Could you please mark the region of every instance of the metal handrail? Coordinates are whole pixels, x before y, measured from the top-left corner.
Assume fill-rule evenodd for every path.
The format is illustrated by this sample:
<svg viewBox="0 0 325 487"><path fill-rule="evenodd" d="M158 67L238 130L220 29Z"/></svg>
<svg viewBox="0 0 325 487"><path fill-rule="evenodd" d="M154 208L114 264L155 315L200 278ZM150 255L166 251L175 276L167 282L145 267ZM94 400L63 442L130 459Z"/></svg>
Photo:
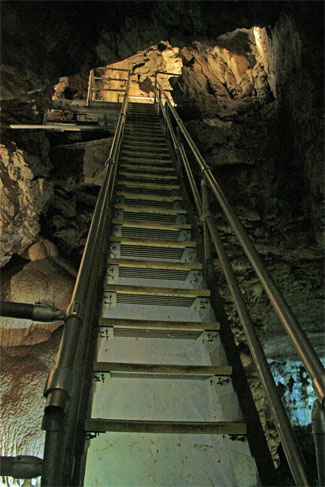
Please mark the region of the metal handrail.
<svg viewBox="0 0 325 487"><path fill-rule="evenodd" d="M203 177L202 199L200 196L183 144L180 144L180 153L183 163L190 185L198 213L202 222L206 225L219 258L220 263L231 292L232 297L236 307L241 324L242 323L249 348L263 387L266 394L273 418L274 418L284 451L287 457L288 464L292 466L291 470L294 479L298 486L307 486L311 485L306 470L305 462L301 454L300 449L294 434L289 420L271 372L263 349L259 340L241 291L225 250L217 228L214 223L212 215L209 212L207 202L207 192L204 187L207 183Z"/></svg>
<svg viewBox="0 0 325 487"><path fill-rule="evenodd" d="M65 477L71 473L74 461L75 440L78 423L82 391L84 386L85 358L87 354L90 339L93 311L95 307L98 284L98 277L104 258L104 249L107 238L107 226L113 193L119 155L124 128L128 102L129 80L128 78L125 94L106 166L104 178L97 200L87 239L69 307L68 306L64 330L54 370L50 371L44 394L47 399L44 413L42 426L46 433L42 480L42 486L58 486L66 485ZM65 473L64 459L68 468Z"/></svg>
<svg viewBox="0 0 325 487"><path fill-rule="evenodd" d="M240 221L238 220L202 156L198 150L173 106L168 99L166 108L162 104L161 95L164 91L161 85L157 83L159 91L155 93L155 99L158 100L159 108L165 119L166 127L170 128L171 124L168 112L172 113L177 125L178 136L176 142L173 127L170 132L175 151L180 155L187 175L199 216L207 227L218 255L244 330L251 353L269 402L278 432L296 485L310 486L304 462L285 410L278 392L263 350L258 338L233 271L226 254L212 216L206 209L200 197L184 147L180 140L180 132L183 135L202 171L202 180L207 182L216 197L250 260L270 298L286 329L293 341L313 382L314 388L322 404L324 403L324 392L323 367L307 338L296 321L289 307L282 296L257 253ZM295 345L299 340L299 348Z"/></svg>
<svg viewBox="0 0 325 487"><path fill-rule="evenodd" d="M261 282L285 329L292 341L306 369L312 380L315 392L323 404L325 400L325 382L324 367L294 315L288 304L278 288L262 260L251 241L245 229L233 210L208 166L188 132L172 104L167 99L167 103L170 111L201 169L205 178L218 201L233 230L236 234L244 250ZM164 92L162 86L158 83L159 89Z"/></svg>

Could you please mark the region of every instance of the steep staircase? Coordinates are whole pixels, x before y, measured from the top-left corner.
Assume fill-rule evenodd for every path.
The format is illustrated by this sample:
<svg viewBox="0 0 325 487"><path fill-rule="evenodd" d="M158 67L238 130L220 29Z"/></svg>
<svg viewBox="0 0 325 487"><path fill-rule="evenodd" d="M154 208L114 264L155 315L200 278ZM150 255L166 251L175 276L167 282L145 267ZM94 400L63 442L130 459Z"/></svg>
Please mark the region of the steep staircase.
<svg viewBox="0 0 325 487"><path fill-rule="evenodd" d="M84 482L85 487L132 487L193 486L200 487L227 486L254 487L260 485L257 469L247 441L247 426L243 420L237 396L232 385L232 366L228 363L219 335L220 324L216 320L210 301L210 293L204 280L198 249L184 191L166 141L163 128L154 106L150 104L129 103L119 165L115 210L109 248L101 314L98 326L97 354L93 367L94 380L91 411L85 423L88 445Z"/></svg>

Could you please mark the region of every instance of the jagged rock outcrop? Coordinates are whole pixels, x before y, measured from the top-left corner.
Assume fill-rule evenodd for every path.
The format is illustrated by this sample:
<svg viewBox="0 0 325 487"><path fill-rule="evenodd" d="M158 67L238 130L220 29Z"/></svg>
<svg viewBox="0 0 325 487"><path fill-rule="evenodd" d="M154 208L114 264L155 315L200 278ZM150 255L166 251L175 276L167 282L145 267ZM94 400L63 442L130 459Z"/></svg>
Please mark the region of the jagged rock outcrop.
<svg viewBox="0 0 325 487"><path fill-rule="evenodd" d="M61 258L52 242L41 240L31 246L25 253L31 260L10 267L6 266L2 272L1 300L28 303L45 302L60 309L66 309L69 303L73 288L76 274L72 266ZM62 321L50 323L39 323L21 319L0 317L0 347L11 347L25 345L32 345L49 340L53 331L63 325Z"/></svg>
<svg viewBox="0 0 325 487"><path fill-rule="evenodd" d="M1 167L1 222L1 230L3 242L1 253L1 266L9 261L13 253L20 254L30 245L34 242L40 230L39 221L39 215L46 205L52 192L53 186L46 178L48 174L48 166L42 164L37 156L27 153L13 143L6 147L2 144L0 147Z"/></svg>

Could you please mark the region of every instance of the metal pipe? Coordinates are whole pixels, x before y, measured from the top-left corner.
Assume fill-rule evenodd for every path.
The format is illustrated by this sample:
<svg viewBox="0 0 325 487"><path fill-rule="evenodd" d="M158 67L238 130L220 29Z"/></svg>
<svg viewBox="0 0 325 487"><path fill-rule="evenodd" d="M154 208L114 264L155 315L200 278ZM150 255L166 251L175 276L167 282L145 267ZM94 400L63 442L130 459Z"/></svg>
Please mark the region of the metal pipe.
<svg viewBox="0 0 325 487"><path fill-rule="evenodd" d="M8 476L13 477L16 479L31 479L40 476L42 473L42 468L43 460L35 456L19 455L20 456L12 457L0 456L0 476Z"/></svg>
<svg viewBox="0 0 325 487"><path fill-rule="evenodd" d="M5 301L0 301L0 316L13 317L23 319L27 319L39 322L53 322L57 321L64 320L65 316L65 311L43 303L39 303L31 304L11 302Z"/></svg>
<svg viewBox="0 0 325 487"><path fill-rule="evenodd" d="M203 176L201 180L202 202L202 213L201 217L203 226L204 251L205 267L206 273L208 269L208 265L211 256L210 241L208 233L208 229L206 221L206 218L208 214L209 208L208 197L208 193L206 181Z"/></svg>
<svg viewBox="0 0 325 487"><path fill-rule="evenodd" d="M248 345L268 401L275 423L292 475L297 486L310 486L311 484L307 474L305 463L300 451L299 446L293 433L291 425L280 397L265 355L252 322L241 292L217 230L212 216L209 213L206 218L206 222L221 265L225 276L242 325L246 336Z"/></svg>
<svg viewBox="0 0 325 487"><path fill-rule="evenodd" d="M180 144L180 152L183 162L184 166L189 182L193 195L198 214L201 216L203 211L202 208L202 203L200 195L195 182L185 150L183 144Z"/></svg>
<svg viewBox="0 0 325 487"><path fill-rule="evenodd" d="M307 486L311 485L306 470L304 459L301 454L299 446L293 433L291 425L280 397L277 390L276 385L268 364L267 360L246 306L236 278L234 274L213 219L212 215L208 212L208 199L206 183L204 176L202 178L202 201L200 198L193 174L188 161L183 145L179 144L180 149L185 170L188 178L199 215L203 221L203 224L207 226L219 258L224 273L227 281L241 322L246 336L248 345L263 387L267 397L277 430L279 434L288 463L295 482L297 486ZM205 229L204 238L205 255L207 255L208 236Z"/></svg>
<svg viewBox="0 0 325 487"><path fill-rule="evenodd" d="M86 106L88 107L90 102L92 98L92 82L94 75L94 71L93 68L90 72L89 77L87 93Z"/></svg>
<svg viewBox="0 0 325 487"><path fill-rule="evenodd" d="M235 214L206 162L200 153L176 111L167 98L167 103L190 148L203 172L205 177L225 214L230 224L237 236L243 248L263 286L286 331L294 345L306 369L312 380L315 392L323 404L325 400L325 379L324 368L317 355L281 293L249 238L245 229L240 221ZM163 88L159 85L160 90L164 92Z"/></svg>
<svg viewBox="0 0 325 487"><path fill-rule="evenodd" d="M74 289L69 307L63 336L60 345L55 369L51 371L45 389L45 395L47 399L43 421L43 429L47 430L43 473L44 481L41 485L55 487L64 486L71 476L73 466L76 429L79 417L80 404L84 378L84 363L90 330L90 317L92 313L97 287L97 275L102 256L98 250L102 247L101 241L105 233L104 225L107 220L108 202L110 202L112 181L116 172L117 157L119 153L120 139L125 121L128 100L129 78L126 91L106 167L104 179L97 200ZM50 471L58 463L58 473L57 477ZM64 458L66 458L65 472L63 468ZM70 395L73 394L73 400L69 403Z"/></svg>
<svg viewBox="0 0 325 487"><path fill-rule="evenodd" d="M315 449L316 459L318 478L318 483L319 487L325 486L325 411L319 400L315 400L312 413L312 430L314 438Z"/></svg>

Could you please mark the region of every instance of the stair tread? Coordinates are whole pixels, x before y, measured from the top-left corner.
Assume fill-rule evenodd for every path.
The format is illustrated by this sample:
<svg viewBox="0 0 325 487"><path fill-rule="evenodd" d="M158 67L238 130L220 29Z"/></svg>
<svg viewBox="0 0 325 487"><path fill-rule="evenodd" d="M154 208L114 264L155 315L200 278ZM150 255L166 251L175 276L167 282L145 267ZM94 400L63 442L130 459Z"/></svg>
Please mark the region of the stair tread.
<svg viewBox="0 0 325 487"><path fill-rule="evenodd" d="M172 215L187 214L187 210L185 209L171 209L162 207L148 206L143 206L131 205L120 203L116 203L115 205L115 209L120 209L126 211L137 213L137 212L144 213L161 214Z"/></svg>
<svg viewBox="0 0 325 487"><path fill-rule="evenodd" d="M131 163L132 165L136 165L138 164L143 165L147 165L149 166L153 164L158 164L154 167L165 169L165 166L172 166L173 168L172 160L163 159L149 158L143 158L139 159L126 156L121 156L120 161L122 164L125 163Z"/></svg>
<svg viewBox="0 0 325 487"><path fill-rule="evenodd" d="M216 322L183 322L165 321L143 320L120 319L112 318L105 318L101 317L99 320L99 327L106 327L135 328L158 329L170 330L171 329L177 330L198 331L207 330L216 331L220 331L220 323Z"/></svg>
<svg viewBox="0 0 325 487"><path fill-rule="evenodd" d="M121 162L120 167L120 169L133 170L146 170L155 172L160 172L162 171L167 172L171 172L175 173L175 168L173 167L168 168L164 167L164 168L161 167L148 164L149 165L142 165L138 163L134 163L130 164ZM134 174L136 173L131 173Z"/></svg>
<svg viewBox="0 0 325 487"><path fill-rule="evenodd" d="M224 422L189 421L139 420L117 419L112 419L93 418L85 420L85 432L103 432L107 431L134 432L172 433L185 434L218 434L247 435L247 424L241 421L235 422Z"/></svg>
<svg viewBox="0 0 325 487"><path fill-rule="evenodd" d="M119 178L118 180L118 184L131 187L137 187L149 189L163 189L167 190L176 189L180 189L180 186L175 184L166 184L150 183L127 181Z"/></svg>
<svg viewBox="0 0 325 487"><path fill-rule="evenodd" d="M210 297L211 293L210 290L204 289L192 289L170 288L157 287L145 286L132 286L126 285L108 284L104 284L104 292L115 292L121 294L153 295L158 296L169 296L192 297Z"/></svg>
<svg viewBox="0 0 325 487"><path fill-rule="evenodd" d="M143 200L167 202L178 201L183 201L182 197L178 195L166 196L168 195L147 195L140 193L132 193L125 191L117 191L117 196L123 196L129 198L135 199L137 198Z"/></svg>
<svg viewBox="0 0 325 487"><path fill-rule="evenodd" d="M175 241L167 240L153 239L155 240L147 239L141 239L126 237L121 236L121 237L112 236L110 239L111 242L116 242L131 245L153 246L158 247L156 246L171 248L171 247L178 248L197 247L197 243L194 241Z"/></svg>
<svg viewBox="0 0 325 487"><path fill-rule="evenodd" d="M126 267L152 269L158 269L181 270L202 270L203 266L201 263L174 263L172 262L143 260L139 261L139 260L124 259L112 258L108 258L106 262L111 265L118 265L122 267Z"/></svg>
<svg viewBox="0 0 325 487"><path fill-rule="evenodd" d="M191 229L191 225L189 224L166 223L144 221L140 220L113 219L113 225L120 225L124 227L135 228L147 228L151 229L172 230L185 230Z"/></svg>
<svg viewBox="0 0 325 487"><path fill-rule="evenodd" d="M167 364L156 364L134 363L110 362L93 362L93 372L117 372L134 373L174 375L196 375L209 377L215 375L224 376L228 376L232 375L232 367L228 365L217 366L209 365L189 365Z"/></svg>
<svg viewBox="0 0 325 487"><path fill-rule="evenodd" d="M127 149L124 145L121 150L121 155L126 154L132 154L136 156L141 156L154 155L158 153L159 151L159 155L163 156L164 157L170 157L169 152L167 148L164 150L156 148L154 150L150 151L143 150Z"/></svg>
<svg viewBox="0 0 325 487"><path fill-rule="evenodd" d="M130 177L139 178L150 179L171 180L177 180L177 175L164 175L148 173L138 172L135 173L127 171L121 170L120 169L119 176Z"/></svg>

